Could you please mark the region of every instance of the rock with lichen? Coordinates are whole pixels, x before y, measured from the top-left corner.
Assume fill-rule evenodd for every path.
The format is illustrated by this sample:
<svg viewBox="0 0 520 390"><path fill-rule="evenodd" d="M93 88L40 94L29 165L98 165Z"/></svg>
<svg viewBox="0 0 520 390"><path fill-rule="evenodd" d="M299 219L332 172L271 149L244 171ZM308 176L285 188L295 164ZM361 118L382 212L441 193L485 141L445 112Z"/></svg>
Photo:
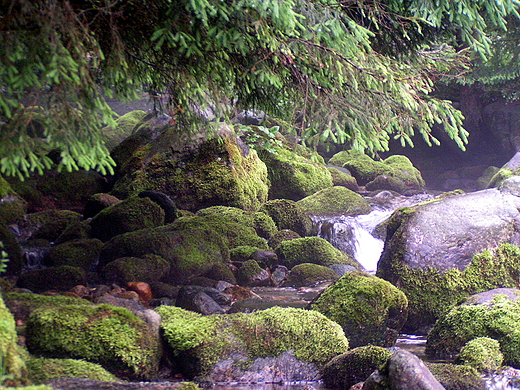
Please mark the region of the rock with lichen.
<svg viewBox="0 0 520 390"><path fill-rule="evenodd" d="M212 382L242 380L252 382L266 382L274 379L286 381L304 380L316 380L319 371L331 358L348 350L348 341L342 332L341 327L318 312L300 309L275 307L247 314L242 313L204 316L174 307L161 306L157 310L163 319L162 326L165 339L177 359L183 374L190 378ZM274 369L269 372L256 371L266 358ZM285 358L283 366L277 358ZM266 376L260 377L263 372Z"/></svg>
<svg viewBox="0 0 520 390"><path fill-rule="evenodd" d="M511 287L516 286L520 269L519 262L520 250L514 246L520 244L520 238L516 227L520 222L520 218L517 210L520 205L520 198L496 189L490 189L466 194L452 194L413 206L397 209L387 223L387 235L384 249L378 264L377 275L397 286L407 295L410 305L409 319L406 327L408 331L416 331L421 327L431 325L457 303L469 295L497 287Z"/></svg>
<svg viewBox="0 0 520 390"><path fill-rule="evenodd" d="M222 124L213 138L201 137L196 140L195 135L185 134L181 136L167 123L155 124L151 121L141 123L142 129L137 131L135 135L126 140L114 151L120 167L117 180L112 191L113 195L122 198L148 190L159 191L169 196L180 209L194 211L215 205L232 206L247 210L255 210L267 200L268 188L267 168L255 151L246 146L227 125ZM153 136L143 137L145 126L157 127L148 131L158 133Z"/></svg>
<svg viewBox="0 0 520 390"><path fill-rule="evenodd" d="M332 320L341 325L352 346L356 347L370 344L389 347L394 344L406 320L408 307L408 301L404 293L387 281L366 273L353 271L347 273L312 302L309 307L320 312Z"/></svg>

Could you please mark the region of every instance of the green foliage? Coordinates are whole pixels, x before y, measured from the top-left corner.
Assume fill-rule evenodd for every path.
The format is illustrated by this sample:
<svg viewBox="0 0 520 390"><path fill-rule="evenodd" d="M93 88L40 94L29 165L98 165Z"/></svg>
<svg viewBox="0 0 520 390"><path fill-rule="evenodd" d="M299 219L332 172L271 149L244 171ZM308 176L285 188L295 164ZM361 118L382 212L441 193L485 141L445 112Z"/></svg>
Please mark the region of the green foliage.
<svg viewBox="0 0 520 390"><path fill-rule="evenodd" d="M140 87L147 86L158 106L172 116L172 125L184 130L201 118L199 112L210 106L218 118L229 114L230 100L236 101L238 109L255 107L289 118L300 117L302 125L295 130L306 143L333 142L372 152L388 149L388 142L393 137L413 146L412 136L419 133L428 144L440 142L431 135L431 126L441 122L449 136L462 148L467 140L460 113L448 102L430 97L434 80L444 76L456 76L467 69L467 56L443 44L456 36L474 52L485 53L490 49L489 27L504 31L507 17L517 18L517 4L515 0L441 1L400 0L343 2L298 0L281 1L159 0L142 2L113 1L102 6L96 1L14 0L0 4L1 17L0 116L1 124L0 151L1 173L23 177L33 171L41 172L53 165L49 151L59 150L58 169L95 169L110 173L114 164L101 138L102 124L113 125L113 114L103 97L135 98ZM428 48L430 42L442 44Z"/></svg>
<svg viewBox="0 0 520 390"><path fill-rule="evenodd" d="M0 241L0 274L4 273L7 269L7 264L9 260L7 252L4 250L4 246L3 242Z"/></svg>

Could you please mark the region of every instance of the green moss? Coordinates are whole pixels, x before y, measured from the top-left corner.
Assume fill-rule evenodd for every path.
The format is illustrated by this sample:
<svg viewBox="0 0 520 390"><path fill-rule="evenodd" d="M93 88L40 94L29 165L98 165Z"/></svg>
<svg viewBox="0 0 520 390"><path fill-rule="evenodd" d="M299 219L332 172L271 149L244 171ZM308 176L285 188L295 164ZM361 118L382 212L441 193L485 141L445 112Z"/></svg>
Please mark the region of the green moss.
<svg viewBox="0 0 520 390"><path fill-rule="evenodd" d="M312 362L321 367L334 356L347 351L348 342L339 326L318 312L300 309L274 307L269 309L248 314L239 313L235 314L204 316L178 308L169 306L162 306L156 309L163 318L162 326L166 340L183 365L184 373L191 377L207 375L219 360L238 359L234 364L240 364L244 368L256 358L277 356L286 351L292 350L297 358L306 362Z"/></svg>
<svg viewBox="0 0 520 390"><path fill-rule="evenodd" d="M313 231L313 227L312 222L309 217L304 211L298 203L288 199L278 199L274 200L271 200L265 203L259 210L270 216L274 221L279 230L289 229L297 233L303 237L312 235Z"/></svg>
<svg viewBox="0 0 520 390"><path fill-rule="evenodd" d="M409 313L410 319L408 326L413 327L422 324L432 324L444 315L454 306L470 295L500 287L516 287L520 274L520 249L513 245L505 243L493 251L486 250L472 258L470 265L463 271L452 269L446 272L433 269L413 269L399 261L399 255L394 255L390 265L391 274L397 275L397 278L386 277L387 272L379 269L376 275L386 279L398 286L407 295L409 302ZM389 235L395 225L391 220L388 226ZM413 209L404 209L400 212L413 214Z"/></svg>
<svg viewBox="0 0 520 390"><path fill-rule="evenodd" d="M237 280L240 285L250 285L254 282L255 276L259 275L264 270L260 266L256 260L251 259L244 262L242 266L238 269L236 274Z"/></svg>
<svg viewBox="0 0 520 390"><path fill-rule="evenodd" d="M331 216L368 214L372 209L369 203L360 195L345 187L337 186L322 190L299 201L297 203L306 213L310 215Z"/></svg>
<svg viewBox="0 0 520 390"><path fill-rule="evenodd" d="M129 310L108 305L89 306L85 305L66 305L59 308L38 309L33 312L27 322L26 334L27 338L27 347L32 354L56 358L65 358L84 359L88 361L101 364L119 377L146 378L152 377L158 368L159 356L159 347L157 338L152 334L143 320L132 314Z"/></svg>
<svg viewBox="0 0 520 390"><path fill-rule="evenodd" d="M347 188L353 191L359 191L359 187L355 178L351 175L347 173L342 171L335 167L328 167L328 169L331 174L332 179L333 183L333 186L342 186Z"/></svg>
<svg viewBox="0 0 520 390"><path fill-rule="evenodd" d="M274 199L285 199L298 200L310 195L322 189L327 188L332 186L332 178L330 173L327 169L324 164L318 163L295 153L287 149L277 147L274 153L265 151L260 154L260 158L264 161L268 168L269 178L271 185L269 192L269 198Z"/></svg>
<svg viewBox="0 0 520 390"><path fill-rule="evenodd" d="M480 372L491 372L495 371L502 366L504 358L500 350L500 345L497 340L487 337L478 337L472 340L471 340L464 345L461 350L458 359L461 363L472 367Z"/></svg>
<svg viewBox="0 0 520 390"><path fill-rule="evenodd" d="M201 228L213 230L226 239L229 249L239 246L254 246L266 250L268 249L266 240L258 236L254 228L245 224L235 222L234 217L230 217L223 214L210 214L205 216L185 217L179 218L169 225L169 229L182 230L194 228Z"/></svg>
<svg viewBox="0 0 520 390"><path fill-rule="evenodd" d="M319 282L328 281L335 281L340 278L332 269L320 265L308 263L305 263L294 266L291 270L283 286L301 287L306 286L312 286Z"/></svg>
<svg viewBox="0 0 520 390"><path fill-rule="evenodd" d="M21 390L55 390L54 388L46 385L30 385L28 386L17 386L16 389ZM11 390L14 388L12 387L8 387L0 386L0 390Z"/></svg>
<svg viewBox="0 0 520 390"><path fill-rule="evenodd" d="M54 378L62 378L66 377L81 378L88 378L92 380L106 381L107 382L120 380L115 376L107 371L100 365L81 360L69 359L59 359L37 358L31 357L27 362L28 376L30 381L35 384L43 384Z"/></svg>
<svg viewBox="0 0 520 390"><path fill-rule="evenodd" d="M23 260L22 249L16 237L11 229L6 225L0 222L0 240L3 244L3 249L7 254L9 261L7 265L6 275L14 275L18 276L23 268Z"/></svg>
<svg viewBox="0 0 520 390"><path fill-rule="evenodd" d="M0 353L3 375L0 379L0 381L7 380L13 383L21 384L25 381L26 371L25 364L17 343L18 339L15 329L15 321L13 316L5 305L3 300L0 296Z"/></svg>
<svg viewBox="0 0 520 390"><path fill-rule="evenodd" d="M65 210L48 210L30 214L27 216L29 225L34 226L37 230L32 236L33 239L46 239L50 241L55 241L69 224L73 223L80 222L82 218L81 214L73 211Z"/></svg>
<svg viewBox="0 0 520 390"><path fill-rule="evenodd" d="M511 170L513 169L506 168L502 168L497 171L487 184L487 188L492 188L496 187L497 188L507 179L513 176L515 176L518 172Z"/></svg>
<svg viewBox="0 0 520 390"><path fill-rule="evenodd" d="M8 225L22 222L24 216L27 212L27 202L21 198L11 187L9 183L0 175L0 222Z"/></svg>
<svg viewBox="0 0 520 390"><path fill-rule="evenodd" d="M335 389L349 389L354 385L365 380L376 370L381 366L386 363L392 354L389 350L378 346L369 345L352 349L352 350L344 354L335 357L329 362L325 366L322 374L324 383L326 388Z"/></svg>
<svg viewBox="0 0 520 390"><path fill-rule="evenodd" d="M281 242L286 241L293 240L291 239L301 238L301 236L297 233L291 230L287 229L284 229L279 231L269 240L268 244L271 249L276 249Z"/></svg>
<svg viewBox="0 0 520 390"><path fill-rule="evenodd" d="M69 241L53 247L49 253L49 261L51 265L55 266L70 265L68 266L80 267L86 270L90 269L94 263L98 260L102 245L101 241L97 239L79 239L75 240Z"/></svg>
<svg viewBox="0 0 520 390"><path fill-rule="evenodd" d="M311 304L309 308L319 311L332 320L341 325L346 335L354 346L360 346L369 344L387 346L391 346L395 340L406 319L408 302L406 296L398 289L388 282L372 275L360 272L348 272L326 290Z"/></svg>
<svg viewBox="0 0 520 390"><path fill-rule="evenodd" d="M21 274L16 286L26 288L34 292L40 292L52 290L67 291L77 285L86 285L86 271L82 268L64 265L63 266L51 267L41 269L37 269Z"/></svg>
<svg viewBox="0 0 520 390"><path fill-rule="evenodd" d="M470 366L441 363L426 363L427 367L433 375L442 385L447 390L484 390L487 388L480 373Z"/></svg>
<svg viewBox="0 0 520 390"><path fill-rule="evenodd" d="M170 272L166 280L173 284L183 284L189 278L202 275L209 271L215 263L229 263L229 250L225 238L213 230L203 225L194 224L182 229L176 223L153 229L145 229L116 236L103 247L100 256L100 265L103 266L121 257L143 257L149 254L157 255L165 259L170 265ZM177 219L184 221L184 217Z"/></svg>
<svg viewBox="0 0 520 390"><path fill-rule="evenodd" d="M360 269L360 265L354 260L332 246L332 244L324 239L319 237L305 237L281 242L277 247L275 251L281 264L291 268L299 264L306 263L311 263L326 266L334 264L345 264L352 265L355 269Z"/></svg>
<svg viewBox="0 0 520 390"><path fill-rule="evenodd" d="M212 267L208 272L203 275L204 277L209 278L213 280L220 281L225 281L232 284L236 284L236 279L229 265L230 264L219 263L215 263Z"/></svg>
<svg viewBox="0 0 520 390"><path fill-rule="evenodd" d="M364 154L362 153L351 150L345 151L345 150L339 152L335 154L329 159L328 164L329 165L341 167L346 163L356 157L362 156Z"/></svg>
<svg viewBox="0 0 520 390"><path fill-rule="evenodd" d="M134 110L123 115L118 118L115 122L115 126L111 127L107 126L101 130L102 138L106 145L109 150L111 150L125 139L131 135L138 124L144 119L147 114L145 111L139 110Z"/></svg>
<svg viewBox="0 0 520 390"><path fill-rule="evenodd" d="M123 257L111 262L104 267L102 274L106 280L113 281L124 286L129 282L136 281L151 283L159 280L168 274L170 269L170 264L163 258L159 256L151 254L147 254L142 257Z"/></svg>
<svg viewBox="0 0 520 390"><path fill-rule="evenodd" d="M124 233L147 228L153 228L163 225L165 215L164 211L159 205L148 198L142 198L134 196L104 209L93 218L90 224L92 228L92 236L106 242L113 237Z"/></svg>
<svg viewBox="0 0 520 390"><path fill-rule="evenodd" d="M243 262L249 259L253 253L259 250L260 250L260 248L251 246L239 246L230 250L230 258L232 262Z"/></svg>

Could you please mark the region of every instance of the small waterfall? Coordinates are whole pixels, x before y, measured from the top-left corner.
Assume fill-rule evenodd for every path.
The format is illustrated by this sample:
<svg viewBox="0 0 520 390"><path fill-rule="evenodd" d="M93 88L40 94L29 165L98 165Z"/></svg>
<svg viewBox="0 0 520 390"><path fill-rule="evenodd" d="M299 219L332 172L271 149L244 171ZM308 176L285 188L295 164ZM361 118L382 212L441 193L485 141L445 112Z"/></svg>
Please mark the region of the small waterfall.
<svg viewBox="0 0 520 390"><path fill-rule="evenodd" d="M43 246L41 247L32 246L23 248L24 269L27 270L39 269L44 267L44 261L50 250L50 247Z"/></svg>
<svg viewBox="0 0 520 390"><path fill-rule="evenodd" d="M354 216L340 216L328 218L318 217L314 218L313 222L318 226L318 236L328 240L333 246L356 259L368 272L373 273L377 270L377 265L384 247L384 231L377 231L377 227L391 216L394 210L398 208L412 205L431 198L431 195L426 194L422 194L409 197L399 196L395 196L388 191L383 191L374 197L369 199L374 209L369 214Z"/></svg>

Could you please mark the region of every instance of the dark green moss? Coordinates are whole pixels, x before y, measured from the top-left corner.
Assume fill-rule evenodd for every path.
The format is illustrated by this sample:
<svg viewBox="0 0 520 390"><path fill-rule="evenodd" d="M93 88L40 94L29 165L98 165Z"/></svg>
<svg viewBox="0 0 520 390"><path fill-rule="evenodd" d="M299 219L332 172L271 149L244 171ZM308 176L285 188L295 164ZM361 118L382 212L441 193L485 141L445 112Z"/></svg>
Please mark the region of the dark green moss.
<svg viewBox="0 0 520 390"><path fill-rule="evenodd" d="M102 245L101 241L97 239L79 239L65 242L52 248L49 253L49 263L54 266L59 266L66 265L83 268L83 269L88 270L92 267L94 263L98 260Z"/></svg>
<svg viewBox="0 0 520 390"><path fill-rule="evenodd" d="M251 259L244 262L243 264L237 271L236 277L239 284L245 286L250 286L254 284L255 277L260 274L264 271L260 266L256 260Z"/></svg>
<svg viewBox="0 0 520 390"><path fill-rule="evenodd" d="M102 272L105 279L112 282L113 281L125 287L128 282L137 281L151 283L160 280L169 273L170 265L168 261L161 257L153 254L147 254L142 257L123 257L111 262L105 266Z"/></svg>
<svg viewBox="0 0 520 390"><path fill-rule="evenodd" d="M230 260L233 262L243 262L249 259L253 253L261 249L257 247L249 246L239 246L230 250Z"/></svg>
<svg viewBox="0 0 520 390"><path fill-rule="evenodd" d="M293 240L291 239L301 238L301 236L297 233L291 230L287 229L284 229L279 231L269 240L268 244L271 249L276 249L281 242L286 241Z"/></svg>
<svg viewBox="0 0 520 390"><path fill-rule="evenodd" d="M274 221L279 230L289 229L297 233L303 237L312 235L313 231L313 227L312 222L309 217L297 203L288 199L278 199L274 200L271 200L265 203L259 210L270 216Z"/></svg>
<svg viewBox="0 0 520 390"><path fill-rule="evenodd" d="M34 292L40 292L52 290L67 291L77 285L86 285L86 273L84 269L66 265L64 266L51 267L40 269L36 269L22 274L17 283L18 287L26 288Z"/></svg>
<svg viewBox="0 0 520 390"><path fill-rule="evenodd" d="M368 214L372 209L369 203L360 195L345 187L337 186L322 190L299 201L296 203L309 215L332 216L347 215L351 215Z"/></svg>
<svg viewBox="0 0 520 390"><path fill-rule="evenodd" d="M6 225L0 222L0 240L3 244L2 250L6 252L9 259L7 265L7 269L4 275L14 275L18 276L23 268L23 261L22 248L19 243L11 229Z"/></svg>
<svg viewBox="0 0 520 390"><path fill-rule="evenodd" d="M229 264L219 263L215 263L212 267L208 272L203 275L203 276L211 279L217 281L225 281L232 284L236 284L236 280L235 276L232 271Z"/></svg>
<svg viewBox="0 0 520 390"><path fill-rule="evenodd" d="M288 275L287 279L284 283L284 286L300 287L307 286L312 286L319 282L330 281L336 281L340 277L332 269L320 265L308 263L303 263L293 267Z"/></svg>
<svg viewBox="0 0 520 390"><path fill-rule="evenodd" d="M119 377L144 378L151 378L157 371L159 359L159 347L157 338L152 334L143 320L132 314L129 310L108 305L89 306L85 305L65 305L57 309L51 308L35 310L29 318L26 329L27 347L32 354L46 357L84 359L88 361L101 364Z"/></svg>
<svg viewBox="0 0 520 390"><path fill-rule="evenodd" d="M359 191L359 187L355 178L351 175L347 173L342 171L335 167L327 167L332 176L333 186L342 186L347 188L353 191Z"/></svg>
<svg viewBox="0 0 520 390"><path fill-rule="evenodd" d="M442 363L426 363L427 367L433 375L442 385L447 390L486 390L487 388L481 374L471 367L463 365L458 365Z"/></svg>
<svg viewBox="0 0 520 390"><path fill-rule="evenodd" d="M282 242L278 245L275 251L281 264L291 268L299 264L306 263L311 263L326 266L334 264L344 264L351 265L356 269L361 269L360 265L354 260L332 246L332 244L324 239L319 237L305 237Z"/></svg>
<svg viewBox="0 0 520 390"><path fill-rule="evenodd" d="M47 210L27 215L29 225L35 227L36 231L32 236L33 239L46 239L53 242L59 237L67 226L72 223L80 222L82 218L81 214L68 210Z"/></svg>
<svg viewBox="0 0 520 390"><path fill-rule="evenodd" d="M31 382L35 384L43 384L54 378L62 378L66 377L81 378L88 378L92 380L96 380L108 382L120 380L101 366L97 364L81 360L69 359L58 359L38 358L32 357L27 360L28 377Z"/></svg>
<svg viewBox="0 0 520 390"><path fill-rule="evenodd" d="M325 365L322 376L326 388L330 389L347 390L357 383L365 381L371 374L381 366L386 363L392 354L389 350L378 346L370 345L356 348L344 354L335 357Z"/></svg>
<svg viewBox="0 0 520 390"><path fill-rule="evenodd" d="M481 373L493 372L502 366L504 358L500 350L500 344L497 340L487 337L478 337L471 340L464 345L461 350L458 359L461 363L472 367Z"/></svg>
<svg viewBox="0 0 520 390"><path fill-rule="evenodd" d="M388 282L372 275L360 272L348 272L326 290L309 307L318 311L342 326L343 330L353 346L361 346L369 344L385 346L392 346L406 319L408 304L406 296L398 289Z"/></svg>

